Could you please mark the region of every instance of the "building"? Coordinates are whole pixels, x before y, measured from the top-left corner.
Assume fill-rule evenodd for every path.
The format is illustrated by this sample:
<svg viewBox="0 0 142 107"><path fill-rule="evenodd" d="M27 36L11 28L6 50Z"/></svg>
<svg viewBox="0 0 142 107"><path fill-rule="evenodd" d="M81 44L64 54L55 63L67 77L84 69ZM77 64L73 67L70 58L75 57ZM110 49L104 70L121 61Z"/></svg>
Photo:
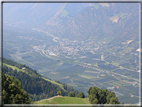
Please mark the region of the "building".
<svg viewBox="0 0 142 107"><path fill-rule="evenodd" d="M25 67L23 67L22 70L25 70Z"/></svg>

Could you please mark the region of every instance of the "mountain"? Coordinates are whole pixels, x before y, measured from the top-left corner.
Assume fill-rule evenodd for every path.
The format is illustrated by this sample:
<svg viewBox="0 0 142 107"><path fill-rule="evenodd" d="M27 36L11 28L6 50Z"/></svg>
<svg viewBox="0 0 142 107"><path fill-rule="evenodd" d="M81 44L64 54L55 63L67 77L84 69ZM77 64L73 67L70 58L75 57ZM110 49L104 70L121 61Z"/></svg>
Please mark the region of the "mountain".
<svg viewBox="0 0 142 107"><path fill-rule="evenodd" d="M90 4L81 3L83 4L73 3L74 4L70 3L4 3L3 8L3 19L4 23L10 25L22 28L30 28L28 29L37 28L41 28L41 26L48 26L57 25L55 24L61 20L64 20L66 18L68 19L75 16L77 13L85 7L89 5ZM58 21L57 17L61 17L60 18ZM76 9L76 11L72 10L75 9Z"/></svg>
<svg viewBox="0 0 142 107"><path fill-rule="evenodd" d="M60 81L75 88L76 90L84 92L87 96L87 89L91 86L96 86L100 88L108 88L109 90L113 90L121 103L139 103L139 95L140 61L140 54L141 50L139 46L141 41L139 37L140 28L139 27L139 16L140 11L139 9L140 5L137 3L78 3L76 4L72 3L50 4L49 7L47 2L47 4L38 4L34 6L34 4L23 5L21 4L16 5L14 4L10 4L4 7L4 16L3 43L4 55L20 63L25 64L29 66L34 69L43 76L47 78L51 77L50 78L55 81L56 80ZM51 9L49 8L51 4ZM25 15L21 15L21 13Z"/></svg>
<svg viewBox="0 0 142 107"><path fill-rule="evenodd" d="M117 39L119 41L118 36L119 34L119 38L124 38L124 32L127 32L126 35L138 35L139 32L135 30L140 26L136 26L139 24L139 4L135 3L136 4L126 3L74 3L11 3L5 3L3 7L3 20L5 24L4 23L4 27L7 22L7 24L19 27L28 27L32 29L33 28L54 34L56 36L62 35L62 37L63 37L74 40L80 40L78 41L85 40L92 36L95 40L95 42L101 39L101 38L105 38L109 36L109 38L114 38L113 40ZM134 23L129 23L129 22L133 22ZM122 32L117 32L117 31L121 31Z"/></svg>
<svg viewBox="0 0 142 107"><path fill-rule="evenodd" d="M35 101L51 97L57 95L57 91L61 91L63 96L67 96L70 91L75 91L73 92L77 93L79 92L73 89L73 88L66 85L60 82L60 84L56 82L54 82L43 77L39 74L35 71L37 70L33 70L27 66L16 62L8 59L6 59L4 57L3 62L3 73L6 74L13 76L17 79L21 81L21 84L23 88L27 93L28 91L28 93L33 101ZM64 88L65 86L65 90Z"/></svg>
<svg viewBox="0 0 142 107"><path fill-rule="evenodd" d="M118 4L110 3L105 6L106 5L96 3L83 9L70 20L66 23L60 24L60 23L55 27L51 30L49 32L55 36L62 35L63 38L67 38L72 40L85 41L89 40L89 38L93 39L94 42L97 42L104 38L113 38L113 39L110 44L114 44L118 45L118 42L124 41L128 39L128 38L131 39L138 38L139 36L139 32L138 28L139 22L139 4L121 3ZM134 36L135 34L135 38Z"/></svg>
<svg viewBox="0 0 142 107"><path fill-rule="evenodd" d="M74 41L83 42L91 46L93 48L89 49L88 49L91 53L95 53L95 48L102 48L96 53L101 54L103 54L105 58L108 62L115 60L115 62L120 62L120 65L123 66L127 67L131 69L138 64L129 64L125 61L123 60L127 58L129 62L135 62L133 61L136 59L130 59L130 57L133 58L135 57L134 53L139 53L139 42L140 44L139 37L139 4L123 3L115 3L103 4L95 3L83 9L71 19L67 22L62 24L63 23L60 23L49 30L47 30L48 32L57 37L62 38L63 38ZM137 56L136 60L138 60ZM49 28L44 28L47 29Z"/></svg>

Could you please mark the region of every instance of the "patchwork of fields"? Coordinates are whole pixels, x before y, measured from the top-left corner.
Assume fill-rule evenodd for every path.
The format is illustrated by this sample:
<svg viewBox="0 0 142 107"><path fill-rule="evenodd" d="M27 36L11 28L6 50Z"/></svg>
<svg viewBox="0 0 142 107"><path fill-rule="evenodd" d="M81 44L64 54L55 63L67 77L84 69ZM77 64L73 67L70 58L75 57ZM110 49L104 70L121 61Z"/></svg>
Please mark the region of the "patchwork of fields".
<svg viewBox="0 0 142 107"><path fill-rule="evenodd" d="M120 69L116 66L110 64L103 66L101 65L106 63L101 61L95 60L92 61L97 62L99 67L91 66L86 67L86 66L79 64L75 64L69 63L67 58L64 58L64 62L55 57L53 58L42 56L37 52L31 52L33 53L23 54L18 55L20 56L22 60L20 61L24 61L32 64L29 66L34 69L38 70L38 72L44 76L44 77L49 78L55 81L55 80L59 80L60 82L65 83L73 87L79 91L83 91L87 96L87 91L89 88L90 87L96 86L103 89L109 87L115 87L119 86L119 89L116 89L116 88L110 91L114 91L116 95L121 103L126 103L130 101L135 102L139 101L138 100L139 92L138 81L136 85L130 84L124 81L117 77L120 77L116 75L113 73L117 73L128 76L132 73L134 75L131 77L137 78L138 76L138 72L130 71L126 69ZM127 78L122 78L125 80L132 82L136 82L135 80L131 79L131 80ZM38 60L40 59L38 58L42 59L42 62ZM132 97L130 96L135 95ZM129 101L126 100L128 99Z"/></svg>
<svg viewBox="0 0 142 107"><path fill-rule="evenodd" d="M87 90L91 87L96 86L100 88L107 88L112 91L114 91L118 98L121 103L126 103L130 102L135 103L139 102L138 98L139 96L139 75L140 73L135 70L131 69L131 70L126 67L126 63L125 66L124 66L118 63L114 62L111 63L104 60L101 54L102 53L98 53L92 54L91 52L85 51L78 51L78 55L67 55L66 53L55 56L47 54L46 50L47 46L58 45L58 42L51 42L52 38L50 35L48 39L46 36L43 36L42 41L38 41L38 39L40 39L41 34L37 33L34 33L34 38L36 38L33 43L31 40L22 38L20 40L18 36L21 34L15 34L10 34L15 36L11 36L6 40L10 42L4 42L4 47L5 49L9 49L10 54L9 54L12 59L20 63L23 63L36 70L42 75L46 78L50 79L54 81L57 80L67 84L75 88L76 90L84 92L87 96ZM11 38L15 37L14 41L12 43ZM4 39L8 36L7 32L4 37ZM114 56L110 58L116 58L116 56ZM110 59L106 58L104 58L108 60ZM115 87L112 89L113 85ZM44 44L42 43L46 43L46 45ZM118 87L119 85L119 88L115 88Z"/></svg>

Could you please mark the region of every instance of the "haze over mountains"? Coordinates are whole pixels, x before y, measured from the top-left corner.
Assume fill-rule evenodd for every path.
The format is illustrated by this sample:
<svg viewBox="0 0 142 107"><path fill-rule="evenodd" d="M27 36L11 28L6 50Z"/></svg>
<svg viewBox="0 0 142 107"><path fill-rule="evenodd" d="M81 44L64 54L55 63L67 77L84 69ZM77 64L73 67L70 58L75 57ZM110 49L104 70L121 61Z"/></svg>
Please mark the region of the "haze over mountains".
<svg viewBox="0 0 142 107"><path fill-rule="evenodd" d="M86 40L90 37L95 39L95 43L98 39L103 38L107 38L107 37L115 39L113 41L110 41L115 43L115 40L117 40L121 39L125 36L126 39L134 39L134 35L139 36L139 31L137 30L139 26L137 26L139 23L139 8L138 4L124 3L115 3L105 4L101 3L96 4L92 3L85 4L85 3L40 3L20 3L16 3L12 4L4 4L4 8L3 21L9 25L17 26L18 27L36 29L53 34L58 37L59 36L70 39L75 40ZM124 36L124 31L126 34Z"/></svg>
<svg viewBox="0 0 142 107"><path fill-rule="evenodd" d="M87 43L91 42L93 47L96 48L100 47L101 45L106 47L102 47L104 51L109 50L106 54L106 59L109 51L109 54L115 53L119 53L124 54L123 51L130 50L134 52L138 49L139 51L139 44L138 46L139 36L139 8L138 4L130 3L115 3L105 4L101 3L96 4L92 3L79 3L40 3L36 4L30 3L15 3L13 4L4 4L4 15L3 13L4 26L6 25L10 25L21 28L27 28L39 31L48 33L53 35L59 39L61 38L68 39L73 41L76 40L80 42L83 41ZM127 46L123 45L127 43ZM120 47L124 47L122 48L120 50ZM127 55L123 56L127 57ZM137 44L134 43L137 42Z"/></svg>
<svg viewBox="0 0 142 107"><path fill-rule="evenodd" d="M67 11L70 11L69 17L73 17L80 11L85 7L89 5L90 4L85 4L83 3L78 5L78 3L74 4L74 9L77 11L73 11L75 10L69 8L73 4L61 3L13 3L12 5L10 4L4 3L3 10L5 14L3 14L4 20L4 22L15 25L16 26L33 28L33 27L37 28L41 28L42 25L46 25L48 23L52 25L52 22L48 21L54 19L53 21L53 23L56 17L56 16L61 15L59 16L64 16L64 12L66 12L65 8L66 9L67 7ZM12 18L9 18L10 17ZM29 23L31 24L28 24Z"/></svg>
<svg viewBox="0 0 142 107"><path fill-rule="evenodd" d="M117 90L118 94L120 100L125 99L125 102L133 101L133 103L138 103L139 75L139 50L140 52L139 43L140 43L139 36L139 4L135 3L20 3L14 3L10 4L4 3L3 8L3 23L4 33L3 38L4 43L3 47L4 53L4 57L12 59L21 63L25 63L46 77L49 77L54 80L58 80L72 86L77 90L85 92L91 86L97 86L103 88L119 86L121 90ZM132 92L136 97L131 98ZM138 91L134 94L134 88ZM130 97L130 101L126 100ZM126 97L124 99L124 94Z"/></svg>

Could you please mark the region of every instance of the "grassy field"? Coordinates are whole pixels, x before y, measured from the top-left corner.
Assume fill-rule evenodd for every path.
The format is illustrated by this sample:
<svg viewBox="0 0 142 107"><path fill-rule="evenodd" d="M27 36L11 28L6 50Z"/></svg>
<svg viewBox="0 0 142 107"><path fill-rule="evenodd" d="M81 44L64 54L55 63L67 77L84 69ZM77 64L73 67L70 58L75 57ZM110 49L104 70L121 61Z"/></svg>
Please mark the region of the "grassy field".
<svg viewBox="0 0 142 107"><path fill-rule="evenodd" d="M54 84L59 85L62 89L63 87L63 85L54 81L52 81L43 77L41 78L46 79L44 80L48 81Z"/></svg>
<svg viewBox="0 0 142 107"><path fill-rule="evenodd" d="M25 71L14 66L13 66L3 63L3 65L4 65L13 69L13 70L17 70L17 72L21 71L24 72L25 72Z"/></svg>
<svg viewBox="0 0 142 107"><path fill-rule="evenodd" d="M54 96L54 97L46 99L45 99L38 101L32 102L35 104L90 104L89 99L90 98L83 98L73 97L63 96L65 97L61 96Z"/></svg>

